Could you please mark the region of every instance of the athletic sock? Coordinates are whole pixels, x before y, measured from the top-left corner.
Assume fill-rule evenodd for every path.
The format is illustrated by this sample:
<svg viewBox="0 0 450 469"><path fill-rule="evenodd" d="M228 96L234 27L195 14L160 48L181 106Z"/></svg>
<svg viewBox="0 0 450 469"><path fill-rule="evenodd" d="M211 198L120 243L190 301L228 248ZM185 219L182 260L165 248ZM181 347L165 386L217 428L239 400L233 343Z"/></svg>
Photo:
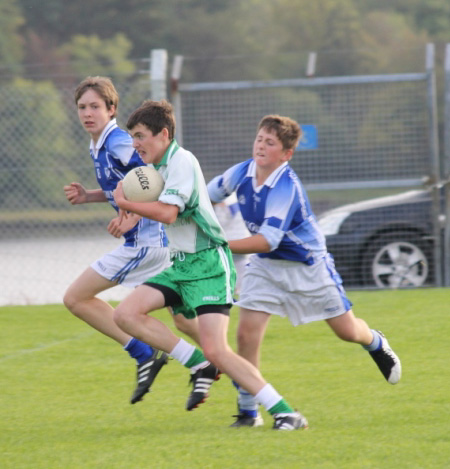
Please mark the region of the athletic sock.
<svg viewBox="0 0 450 469"><path fill-rule="evenodd" d="M257 402L261 403L270 414L273 415L277 413L293 413L295 412L276 390L268 383L256 394L255 398Z"/></svg>
<svg viewBox="0 0 450 469"><path fill-rule="evenodd" d="M235 382L233 380L233 384L237 389L239 393L238 400L239 413L252 417L257 417L258 413L258 403L255 397L249 393Z"/></svg>
<svg viewBox="0 0 450 469"><path fill-rule="evenodd" d="M177 360L183 365L188 368L190 368L195 371L206 366L209 362L205 358L201 350L198 349L181 338L174 348L170 353L171 356Z"/></svg>
<svg viewBox="0 0 450 469"><path fill-rule="evenodd" d="M373 338L372 342L368 345L362 345L363 348L368 351L375 351L380 349L382 345L382 339L378 332L375 330L371 329L372 335L373 333Z"/></svg>
<svg viewBox="0 0 450 469"><path fill-rule="evenodd" d="M136 359L139 365L147 360L153 355L154 349L149 345L135 338L131 338L129 342L124 346L124 350L128 352L131 357Z"/></svg>
<svg viewBox="0 0 450 469"><path fill-rule="evenodd" d="M296 411L295 410L291 408L287 402L283 399L281 399L278 403L269 409L268 408L268 412L272 415L279 414L288 414L293 413Z"/></svg>

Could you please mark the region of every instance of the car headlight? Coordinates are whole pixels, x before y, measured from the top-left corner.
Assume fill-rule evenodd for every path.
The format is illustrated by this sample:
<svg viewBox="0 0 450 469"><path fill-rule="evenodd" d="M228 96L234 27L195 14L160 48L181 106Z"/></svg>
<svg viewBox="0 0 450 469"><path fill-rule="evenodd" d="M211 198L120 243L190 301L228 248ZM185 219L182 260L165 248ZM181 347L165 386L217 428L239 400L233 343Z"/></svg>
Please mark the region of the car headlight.
<svg viewBox="0 0 450 469"><path fill-rule="evenodd" d="M332 213L326 214L318 219L318 223L322 231L325 236L334 235L338 233L342 224L351 213L352 212L339 211Z"/></svg>

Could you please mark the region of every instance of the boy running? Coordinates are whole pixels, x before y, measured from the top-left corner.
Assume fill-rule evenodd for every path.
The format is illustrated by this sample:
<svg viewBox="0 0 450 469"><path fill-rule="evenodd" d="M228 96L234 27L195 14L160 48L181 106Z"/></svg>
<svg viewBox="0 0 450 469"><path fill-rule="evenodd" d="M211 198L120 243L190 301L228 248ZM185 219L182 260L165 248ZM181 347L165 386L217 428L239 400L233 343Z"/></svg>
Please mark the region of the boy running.
<svg viewBox="0 0 450 469"><path fill-rule="evenodd" d="M131 398L132 405L141 400L148 391L157 374L168 359L167 355L132 337L122 331L114 322L112 306L97 297L98 293L120 284L124 286L133 287L141 283L147 278L158 273L170 265L169 253L164 230L160 223L134 216L130 216L127 220L120 220L118 216L108 224L108 232L118 238L124 235L125 243L96 261L79 276L68 289L64 297L64 304L72 313L100 332L121 344L131 357L137 360L137 386ZM88 190L80 183L74 182L64 187L65 195L72 205L100 202L109 202L114 209L118 211L112 195L117 184L132 168L145 165L133 148L130 136L116 124L119 96L111 80L105 77L88 77L79 84L75 92L75 100L81 125L91 135L90 152L100 189ZM188 321L180 314L174 318L178 328L198 342L198 332L195 321Z"/></svg>
<svg viewBox="0 0 450 469"><path fill-rule="evenodd" d="M324 319L340 339L360 344L369 352L387 381L395 385L401 378L401 364L382 333L369 328L365 321L354 316L342 285L342 281L334 266L333 259L327 251L324 237L318 226L303 185L288 163L294 152L301 134L298 123L287 117L268 115L260 121L253 147L253 158L232 167L212 180L207 186L212 202L219 202L235 191L242 215L252 236L228 242L234 254L258 253L251 257L243 278L240 298L237 303L240 307L240 318L237 335L239 354L259 368L260 348L271 314L289 318L293 326ZM258 401L239 385L238 412L234 427L263 425L262 419L258 412Z"/></svg>
<svg viewBox="0 0 450 469"><path fill-rule="evenodd" d="M130 202L125 200L120 182L114 194L115 201L121 209L164 223L174 264L163 272L147 280L143 285L136 288L115 310L114 318L120 328L140 340L168 353L186 367L190 368L193 388L186 405L187 410L191 410L200 404L207 396L209 389L221 370L254 396L274 417L274 430L293 430L307 426L306 418L292 409L270 384L266 383L256 367L232 351L227 341L227 334L235 277L232 255L211 204L200 165L192 153L180 147L174 138L175 122L172 106L166 101L145 101L129 118L127 126L133 139L133 144L145 163L154 165L166 182L158 201L147 203ZM146 314L166 306L178 307L182 305L197 314L202 352L175 335L162 322Z"/></svg>

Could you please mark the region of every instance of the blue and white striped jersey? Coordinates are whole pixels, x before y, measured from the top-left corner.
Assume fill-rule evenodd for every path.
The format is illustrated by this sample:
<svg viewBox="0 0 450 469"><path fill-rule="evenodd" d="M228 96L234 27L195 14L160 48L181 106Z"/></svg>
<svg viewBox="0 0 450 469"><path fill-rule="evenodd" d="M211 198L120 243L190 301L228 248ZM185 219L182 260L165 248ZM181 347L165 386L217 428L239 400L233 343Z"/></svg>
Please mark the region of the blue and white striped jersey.
<svg viewBox="0 0 450 469"><path fill-rule="evenodd" d="M299 178L286 162L275 170L260 187L256 186L256 166L252 158L234 166L225 171L222 175L215 177L208 185L208 191L212 202L219 202L235 191L243 218L247 227L251 234L262 234L267 240L271 247L271 253L258 253L259 257L301 262L310 266L326 254L326 247L325 238L318 225L305 190Z"/></svg>
<svg viewBox="0 0 450 469"><path fill-rule="evenodd" d="M118 212L118 207L114 200L113 193L119 181L132 169L139 166L144 166L145 164L132 146L132 140L129 134L117 126L115 118L104 129L95 147L91 140L90 153L94 163L96 176L98 182L100 186L112 207ZM137 247L146 246L158 247L167 246L167 239L162 225L158 222L144 218L142 218L134 228L124 234L125 240L125 246Z"/></svg>

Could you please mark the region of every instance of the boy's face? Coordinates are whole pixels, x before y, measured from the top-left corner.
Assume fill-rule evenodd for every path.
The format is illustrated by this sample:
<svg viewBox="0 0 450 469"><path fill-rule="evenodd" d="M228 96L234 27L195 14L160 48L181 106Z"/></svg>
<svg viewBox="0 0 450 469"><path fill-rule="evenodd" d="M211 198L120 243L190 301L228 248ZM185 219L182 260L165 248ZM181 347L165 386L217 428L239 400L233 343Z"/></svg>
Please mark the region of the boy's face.
<svg viewBox="0 0 450 469"><path fill-rule="evenodd" d="M154 135L150 129L146 125L139 123L129 131L133 139L133 146L139 154L142 160L146 163L158 164L162 159L170 143L168 136L168 131L165 127L158 134Z"/></svg>
<svg viewBox="0 0 450 469"><path fill-rule="evenodd" d="M105 102L97 92L92 89L88 89L77 102L78 116L83 127L91 136L95 141L99 138L104 128L110 121L114 114L115 110L114 105L108 110Z"/></svg>
<svg viewBox="0 0 450 469"><path fill-rule="evenodd" d="M284 162L289 161L293 153L293 150L284 150L282 143L275 133L261 127L257 134L253 146L253 158L257 166L257 167L271 171L282 165Z"/></svg>

